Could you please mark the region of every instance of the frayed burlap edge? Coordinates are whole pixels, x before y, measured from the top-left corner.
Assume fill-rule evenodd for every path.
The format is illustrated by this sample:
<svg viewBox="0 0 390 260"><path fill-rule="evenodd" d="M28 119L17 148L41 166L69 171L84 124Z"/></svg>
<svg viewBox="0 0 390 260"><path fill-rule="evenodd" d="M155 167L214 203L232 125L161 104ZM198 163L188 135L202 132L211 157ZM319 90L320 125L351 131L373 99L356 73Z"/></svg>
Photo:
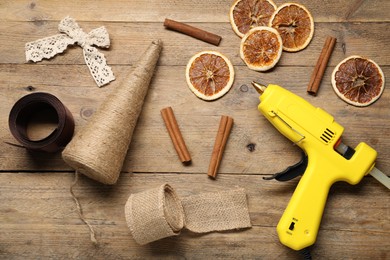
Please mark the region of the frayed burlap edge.
<svg viewBox="0 0 390 260"><path fill-rule="evenodd" d="M206 193L188 197L182 200L179 199L174 190L169 184L164 184L156 188L147 190L139 193L131 194L125 206L125 215L127 224L133 237L137 243L142 245L167 237L178 235L184 226L191 231L197 233L204 233L214 231L220 231L245 228L251 227L245 190L240 188L234 190L211 193Z"/></svg>

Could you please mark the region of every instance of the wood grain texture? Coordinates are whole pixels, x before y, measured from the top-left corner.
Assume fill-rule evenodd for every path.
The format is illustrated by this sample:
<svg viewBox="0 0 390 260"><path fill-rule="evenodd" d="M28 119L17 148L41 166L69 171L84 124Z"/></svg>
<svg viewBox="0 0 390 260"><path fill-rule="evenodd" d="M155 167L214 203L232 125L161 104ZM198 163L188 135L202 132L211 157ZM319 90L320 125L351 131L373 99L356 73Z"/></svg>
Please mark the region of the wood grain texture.
<svg viewBox="0 0 390 260"><path fill-rule="evenodd" d="M382 137L390 134L389 112L390 92L385 91L380 99L373 105L363 109L348 105L336 96L329 81L332 68L327 69L318 97L313 97L306 94L306 85L310 78L307 67L278 66L272 73L260 74L249 70L244 66L235 66L236 76L234 85L226 96L214 102L205 102L197 98L186 85L184 77L185 66L159 66L156 72L139 119L124 167L124 171L147 172L206 172L221 114L232 116L235 122L226 149L219 173L232 173L267 174L281 170L299 160L300 153L289 141L278 133L260 114L256 108L258 104L258 94L250 85L250 80L259 80L265 82L275 82L301 96L316 106L322 107L335 117L337 122L345 127L344 141L354 147L360 142L364 141L373 146L378 152L378 167L385 172L390 172L390 140ZM133 69L122 66L113 66L118 79L105 88L97 89L85 65L73 66L31 64L33 65L11 65L15 68L9 71L9 65L4 65L0 73L0 89L5 95L1 97L1 135L6 142L16 143L7 127L8 113L13 104L22 96L30 92L27 87L30 84L35 87L34 91L50 92L58 97L71 111L76 121L76 131L82 127L111 90L120 83L120 79L124 73L128 73ZM1 170L71 170L62 161L59 154L44 156L29 153L20 148L2 144L0 148L0 157L3 162L0 166ZM160 114L160 110L168 106L172 106L192 158L192 165L187 167L180 164ZM390 75L389 67L384 66L384 75ZM247 145L254 144L254 151L250 152ZM362 127L362 119L370 127ZM61 78L68 75L76 75L71 78ZM8 84L15 87L2 87ZM289 77L279 78L281 74ZM51 77L45 79L48 73Z"/></svg>
<svg viewBox="0 0 390 260"><path fill-rule="evenodd" d="M292 259L300 259L299 254L280 244L276 232L276 226L299 180L282 183L274 181L263 181L262 177L282 170L300 160L300 150L275 130L257 110L258 94L249 84L253 80L280 85L327 111L345 128L344 142L353 147L363 141L378 150L377 167L386 173L390 174L390 91L386 88L381 98L371 106L364 108L351 107L336 96L330 82L332 70L344 58L351 55L361 55L371 58L380 65L385 75L386 82L390 82L390 54L389 45L390 0L318 1L300 0L311 12L315 21L315 36L306 49L297 53L283 53L280 61L272 71L261 73L249 70L239 56L240 39L234 33L229 22L228 11L233 1L210 0L174 0L94 1L86 0L54 1L34 0L0 1L0 248L0 258L5 259ZM71 110L76 122L76 132L82 128L106 97L134 67L147 45L154 39L162 39L164 47L128 152L118 184L111 186L103 185L82 176L74 191L83 206L85 216L97 230L98 248L90 242L88 229L79 218L69 191L74 171L62 161L60 154L32 153L11 144L17 144L8 129L8 114L14 103L24 95L40 91L54 94ZM143 246L136 245L125 223L124 206L130 194L158 186L165 182L171 184L182 197L205 192L223 190L239 186L246 189L253 228L236 232L219 232L200 235L184 230L179 236L165 239ZM331 189L317 240L312 250L313 259L390 259L389 191L368 175L356 186L337 182ZM111 46L108 50L102 50L117 79L106 87L98 88L90 75L79 46L69 47L66 52L51 59L34 64L25 61L24 48L25 43L58 33L57 28L59 21L68 15L74 17L85 32L104 25L110 34ZM192 94L185 82L185 66L192 55L203 50L217 50L226 55L233 63L236 75L233 87L225 96L214 102L202 101ZM221 114L231 116L235 122L226 147L217 180L210 180L206 175ZM178 159L160 114L160 110L168 106L172 107L192 158L192 165L184 166ZM336 37L337 41L316 98L306 94L307 85L327 34ZM223 39L218 47L163 28L164 18L171 18L221 35ZM276 0L277 6L285 2Z"/></svg>
<svg viewBox="0 0 390 260"><path fill-rule="evenodd" d="M44 23L48 20L61 20L64 16L71 15L76 19L80 21L89 21L93 20L106 21L112 21L139 22L144 21L151 22L162 21L167 17L177 20L181 20L185 22L228 22L228 14L230 6L234 1L226 0L195 0L182 1L174 0L167 0L163 1L155 0L151 0L146 2L142 0L117 0L113 3L105 1L75 0L65 1L60 0L44 1L20 0L18 1L6 1L1 4L1 9L0 14L1 20L12 21L30 21L36 23ZM390 21L390 15L388 11L390 7L390 3L386 0L375 0L367 1L357 0L336 2L334 1L318 1L303 0L298 2L304 4L312 14L315 22L342 21L360 22L375 21ZM275 0L274 2L278 5L285 3L285 1Z"/></svg>
<svg viewBox="0 0 390 260"><path fill-rule="evenodd" d="M99 49L106 56L108 65L135 65L146 46L154 39L161 39L164 45L159 65L168 66L186 65L188 61L195 53L206 50L216 50L223 53L232 61L233 65L245 65L239 55L240 38L234 33L229 22L221 23L188 23L211 32L217 33L222 36L222 41L218 47L209 44L177 32L165 29L162 22L144 22L134 23L114 22L94 21L92 22L78 22L82 29L87 32L104 25L109 32L111 43L109 50ZM364 55L374 60L380 65L388 65L390 58L390 54L386 51L388 38L386 32L388 23L382 22L359 23L334 22L330 23L316 23L314 37L306 49L297 53L291 53L283 52L278 66L314 66L320 53L327 35L338 38L335 49L329 62L330 66L335 66L346 57L352 55ZM33 23L11 21L0 23L0 31L5 33L0 34L0 64L17 64L26 63L24 48L25 43L60 33L57 28L59 21L51 21L37 25ZM60 65L66 65L85 64L81 48L77 45L71 46L62 54L58 55L52 59L43 61L37 64Z"/></svg>
<svg viewBox="0 0 390 260"><path fill-rule="evenodd" d="M82 176L74 191L81 201L86 217L96 230L100 246L95 249L88 238L88 230L78 217L71 197L68 190L73 178L73 173L37 173L3 173L0 182L2 189L2 201L0 208L2 225L0 255L21 258L61 257L66 258L103 258L107 259L130 258L142 259L149 258L233 259L238 257L248 259L299 259L294 252L279 244L275 231L276 224L296 184L296 181L282 184L263 180L258 176L241 175L237 176L219 176L218 181L214 181L203 175L195 174L182 174L180 178L175 174L123 174L115 186L101 185ZM123 212L125 203L130 194L159 186L165 182L170 183L176 190L180 198L204 192L219 191L238 186L246 188L253 228L237 232L219 232L200 235L185 231L177 237L168 238L143 246L138 246L132 239L126 225ZM337 184L332 190L325 212L317 242L313 251L313 258L337 258L342 255L352 259L361 257L368 250L374 259L385 259L388 254L388 241L383 237L388 235L389 223L388 204L389 198L383 198L383 194L387 190L368 178L358 185ZM374 200L379 201L384 199L383 203L369 204Z"/></svg>

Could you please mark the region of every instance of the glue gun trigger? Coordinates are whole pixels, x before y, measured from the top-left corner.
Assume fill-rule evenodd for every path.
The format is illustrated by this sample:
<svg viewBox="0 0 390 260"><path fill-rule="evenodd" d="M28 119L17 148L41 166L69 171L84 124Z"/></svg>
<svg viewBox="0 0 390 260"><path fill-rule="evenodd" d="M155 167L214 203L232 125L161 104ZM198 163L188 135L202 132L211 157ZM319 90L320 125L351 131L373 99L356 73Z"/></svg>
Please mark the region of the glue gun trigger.
<svg viewBox="0 0 390 260"><path fill-rule="evenodd" d="M291 180L298 176L303 175L307 167L308 161L308 157L303 151L301 160L297 163L285 169L284 171L276 173L273 175L269 177L263 177L264 180L270 180L275 179L279 181L286 181Z"/></svg>

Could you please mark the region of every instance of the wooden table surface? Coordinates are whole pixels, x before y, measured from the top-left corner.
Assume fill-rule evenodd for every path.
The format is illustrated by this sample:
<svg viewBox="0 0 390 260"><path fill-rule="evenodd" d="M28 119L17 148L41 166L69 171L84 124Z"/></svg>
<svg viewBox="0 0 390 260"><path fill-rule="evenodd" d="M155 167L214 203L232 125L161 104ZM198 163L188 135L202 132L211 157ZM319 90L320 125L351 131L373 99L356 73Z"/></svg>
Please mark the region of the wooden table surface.
<svg viewBox="0 0 390 260"><path fill-rule="evenodd" d="M43 258L66 259L146 259L150 258L211 259L300 259L298 253L280 244L276 231L276 226L299 180L294 180L284 183L263 180L262 177L282 170L300 160L300 150L275 130L257 110L258 94L249 86L252 80L280 85L329 112L345 128L344 141L352 147L363 141L378 150L377 167L390 175L390 90L386 88L380 99L370 107L358 108L347 104L337 97L331 87L330 78L334 67L343 59L351 55L361 55L371 58L380 65L388 83L390 72L390 0L316 1L300 0L311 12L315 22L314 38L306 49L297 53L283 53L280 61L272 71L264 73L249 70L239 56L240 38L232 31L228 15L232 0L164 0L105 1L77 0L30 1L24 0L0 2L0 188L0 259L38 259ZM130 146L120 178L115 186L103 185L82 175L74 190L82 205L85 216L94 227L99 245L95 247L89 239L89 230L80 219L69 191L75 172L62 161L60 153L53 154L33 153L9 144L18 144L8 129L8 114L14 103L23 96L33 92L48 92L58 97L71 111L75 119L77 132L82 128L110 91L116 88L125 74L130 73L148 44L155 39L162 39L164 47ZM124 206L130 194L158 186L163 183L170 183L181 196L224 190L239 186L246 189L252 228L236 232L218 232L199 235L185 230L178 236L164 239L144 246L137 245L132 238L124 218ZM337 183L331 188L316 243L312 249L313 259L390 259L390 232L389 191L371 177L365 177L358 185L352 186L346 183ZM77 46L68 48L65 53L36 64L25 62L24 44L57 33L58 22L68 15L74 17L85 32L104 25L109 32L111 43L109 50L102 50L117 79L103 88L97 88L84 61L81 48ZM202 101L192 94L185 82L185 67L191 55L204 50L217 50L226 55L233 63L236 75L233 87L227 95L214 102ZM221 114L234 117L234 124L216 181L209 179L206 174ZM159 111L166 106L172 106L193 160L191 166L184 166L179 162ZM327 34L336 37L337 43L324 76L318 96L307 95L306 88ZM222 35L222 43L217 47L163 28L163 22L166 17ZM277 6L285 2L276 0Z"/></svg>

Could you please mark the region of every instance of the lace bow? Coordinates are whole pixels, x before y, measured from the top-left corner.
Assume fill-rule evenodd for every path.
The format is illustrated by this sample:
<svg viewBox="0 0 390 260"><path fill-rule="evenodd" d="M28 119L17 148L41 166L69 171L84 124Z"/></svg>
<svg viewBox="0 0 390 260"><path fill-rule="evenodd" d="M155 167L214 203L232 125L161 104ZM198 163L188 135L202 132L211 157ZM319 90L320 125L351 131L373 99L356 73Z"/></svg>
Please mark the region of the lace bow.
<svg viewBox="0 0 390 260"><path fill-rule="evenodd" d="M65 51L68 45L72 45L76 43L82 47L85 61L95 81L99 87L103 86L116 79L111 69L106 62L105 56L92 45L103 48L107 48L110 46L110 42L108 32L104 26L93 30L87 34L83 32L74 19L68 16L61 21L57 29L63 34L58 34L35 41L26 43L25 48L26 56L26 60L35 62L40 61L44 58L49 59L53 57L57 54Z"/></svg>

